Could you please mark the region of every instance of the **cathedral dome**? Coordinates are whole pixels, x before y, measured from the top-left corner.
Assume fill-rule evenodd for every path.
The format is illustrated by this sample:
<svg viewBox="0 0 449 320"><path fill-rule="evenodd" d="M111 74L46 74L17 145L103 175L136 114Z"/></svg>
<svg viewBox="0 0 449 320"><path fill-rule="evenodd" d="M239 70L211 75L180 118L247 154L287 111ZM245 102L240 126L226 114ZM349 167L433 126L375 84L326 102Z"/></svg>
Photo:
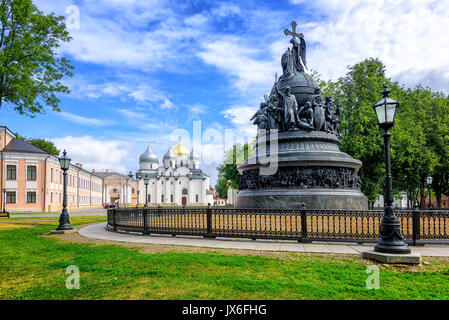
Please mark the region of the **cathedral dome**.
<svg viewBox="0 0 449 320"><path fill-rule="evenodd" d="M139 161L141 163L147 162L150 163L158 163L158 159L157 155L152 152L150 148L150 147L149 143L147 149L141 156L140 154Z"/></svg>
<svg viewBox="0 0 449 320"><path fill-rule="evenodd" d="M172 152L171 151L171 147L169 147L167 152L166 153L163 158L165 160L167 159L172 160L176 160L176 158Z"/></svg>
<svg viewBox="0 0 449 320"><path fill-rule="evenodd" d="M173 152L173 154L178 155L188 155L189 153L187 149L183 146L181 142L181 138L179 138L179 140L178 144L174 147Z"/></svg>

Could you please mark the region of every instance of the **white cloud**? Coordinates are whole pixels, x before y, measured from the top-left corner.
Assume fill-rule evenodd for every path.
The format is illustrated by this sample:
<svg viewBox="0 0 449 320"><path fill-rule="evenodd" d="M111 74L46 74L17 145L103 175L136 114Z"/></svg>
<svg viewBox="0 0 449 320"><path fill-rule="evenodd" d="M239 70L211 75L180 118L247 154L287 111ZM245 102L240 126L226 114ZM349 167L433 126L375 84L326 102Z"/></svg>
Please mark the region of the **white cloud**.
<svg viewBox="0 0 449 320"><path fill-rule="evenodd" d="M248 46L237 37L233 36L224 36L213 42L203 43L202 48L198 55L203 61L218 68L230 76L232 80L232 86L242 93L252 88L259 88L261 87L270 88L274 80L274 74L280 70L280 64L271 55L261 59L260 55L267 50L260 50L254 47Z"/></svg>
<svg viewBox="0 0 449 320"><path fill-rule="evenodd" d="M106 169L122 172L127 172L127 168L123 164L129 154L130 143L116 140L105 140L99 139L89 136L78 136L80 137L69 136L65 137L57 138L50 138L49 140L53 141L57 148L62 150L66 150L68 154L72 159L72 163L77 162L83 164L83 168L90 170L95 169L96 171L100 171Z"/></svg>
<svg viewBox="0 0 449 320"><path fill-rule="evenodd" d="M73 114L68 112L63 111L61 112L56 114L60 116L69 121L80 124L88 126L100 127L109 125L114 124L115 124L115 121L111 120L104 121L106 120L85 117Z"/></svg>
<svg viewBox="0 0 449 320"><path fill-rule="evenodd" d="M101 79L88 79L82 76L77 76L74 78L66 81L65 84L69 86L74 97L81 98L87 97L93 99L98 99L107 97L118 98L122 101L125 101L129 98L141 105L157 107L161 109L173 109L177 107L169 98L167 94L157 89L156 85L142 84L135 85L134 81L141 82L140 78L137 79L130 76L128 77L120 77L115 81L110 80L105 82Z"/></svg>
<svg viewBox="0 0 449 320"><path fill-rule="evenodd" d="M395 79L413 86L421 82L426 82L435 89L444 89L448 92L449 75L443 71L449 69L449 56L447 52L449 45L449 38L446 33L449 28L449 2L444 0L389 0L379 1L375 0L365 1L360 0L350 1L300 0L301 5L317 8L321 8L326 16L325 20L303 24L299 23L298 28L303 32L310 47L309 54L310 67L319 72L325 77L334 79L345 74L347 65L352 65L369 57L378 57L386 64L388 73Z"/></svg>
<svg viewBox="0 0 449 320"><path fill-rule="evenodd" d="M257 133L257 126L253 125L250 119L254 114L257 110L257 107L235 105L230 107L222 112L223 116L229 120L233 124L235 128L234 136L243 139L245 138L251 140Z"/></svg>

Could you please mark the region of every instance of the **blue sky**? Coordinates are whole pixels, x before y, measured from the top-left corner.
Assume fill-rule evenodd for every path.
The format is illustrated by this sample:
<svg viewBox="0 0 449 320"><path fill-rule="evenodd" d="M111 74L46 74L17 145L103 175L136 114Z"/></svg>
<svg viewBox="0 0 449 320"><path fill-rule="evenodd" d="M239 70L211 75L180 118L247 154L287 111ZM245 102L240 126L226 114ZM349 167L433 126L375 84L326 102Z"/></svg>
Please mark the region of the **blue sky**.
<svg viewBox="0 0 449 320"><path fill-rule="evenodd" d="M72 91L70 95L61 96L63 113L48 112L31 119L2 108L0 115L0 124L29 137L50 139L70 153L74 162L82 162L86 168L116 170L124 173L138 169L138 156L145 151L147 142L160 158L181 134L185 144L190 148L194 124L201 126L202 144L195 147L202 157L204 171L211 176L211 184L215 183L216 167L222 160L225 130L231 130L239 138L255 135L255 128L250 124L249 119L272 86L275 73L281 74L280 57L289 45L289 39L282 31L295 19L298 24L298 31L304 34L308 47L308 66L321 74L323 79L335 79L345 74L346 67L369 57L378 57L384 62L391 77L409 86L414 86L419 83L448 92L449 82L449 36L448 1L413 0L377 1L297 0L293 1L174 1L112 0L79 1L73 0L40 0L35 2L41 10L73 18L73 8L79 9L79 28L69 20L73 41L61 47L60 53L70 59L75 67L74 78L64 80Z"/></svg>

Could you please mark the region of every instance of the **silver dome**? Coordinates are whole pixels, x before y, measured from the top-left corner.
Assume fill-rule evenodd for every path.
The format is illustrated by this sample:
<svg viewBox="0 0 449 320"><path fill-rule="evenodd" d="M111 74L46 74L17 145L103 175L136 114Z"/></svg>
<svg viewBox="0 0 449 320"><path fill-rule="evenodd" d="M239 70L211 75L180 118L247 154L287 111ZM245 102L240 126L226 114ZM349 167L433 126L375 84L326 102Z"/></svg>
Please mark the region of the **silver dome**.
<svg viewBox="0 0 449 320"><path fill-rule="evenodd" d="M167 152L164 156L163 158L164 160L167 159L176 160L176 156L171 152L171 147L169 147Z"/></svg>
<svg viewBox="0 0 449 320"><path fill-rule="evenodd" d="M148 143L148 147L146 151L141 155L140 154L139 161L141 163L145 162L154 163L158 163L158 159L157 155L152 152L150 148L150 146Z"/></svg>

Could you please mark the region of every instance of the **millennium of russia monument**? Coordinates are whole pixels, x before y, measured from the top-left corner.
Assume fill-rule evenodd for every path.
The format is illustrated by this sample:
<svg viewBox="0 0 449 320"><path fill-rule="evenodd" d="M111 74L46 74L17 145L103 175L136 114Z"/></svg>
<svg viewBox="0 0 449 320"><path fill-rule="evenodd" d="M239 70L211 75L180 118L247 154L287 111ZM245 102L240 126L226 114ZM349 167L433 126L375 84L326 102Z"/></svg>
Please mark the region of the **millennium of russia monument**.
<svg viewBox="0 0 449 320"><path fill-rule="evenodd" d="M236 208L300 208L304 202L308 209L347 209L362 210L368 208L367 198L361 193L361 182L358 172L362 165L362 162L339 150L340 143L337 132L339 109L334 106L331 96L323 100L320 89L311 76L306 73L306 45L303 34L296 32L296 22L292 21L292 31L285 29L284 33L288 36L292 36L291 42L292 46L282 55L281 62L283 73L275 82L270 94L265 96L265 100L251 119L258 129L254 155L251 156L237 168L241 175L236 203Z"/></svg>

